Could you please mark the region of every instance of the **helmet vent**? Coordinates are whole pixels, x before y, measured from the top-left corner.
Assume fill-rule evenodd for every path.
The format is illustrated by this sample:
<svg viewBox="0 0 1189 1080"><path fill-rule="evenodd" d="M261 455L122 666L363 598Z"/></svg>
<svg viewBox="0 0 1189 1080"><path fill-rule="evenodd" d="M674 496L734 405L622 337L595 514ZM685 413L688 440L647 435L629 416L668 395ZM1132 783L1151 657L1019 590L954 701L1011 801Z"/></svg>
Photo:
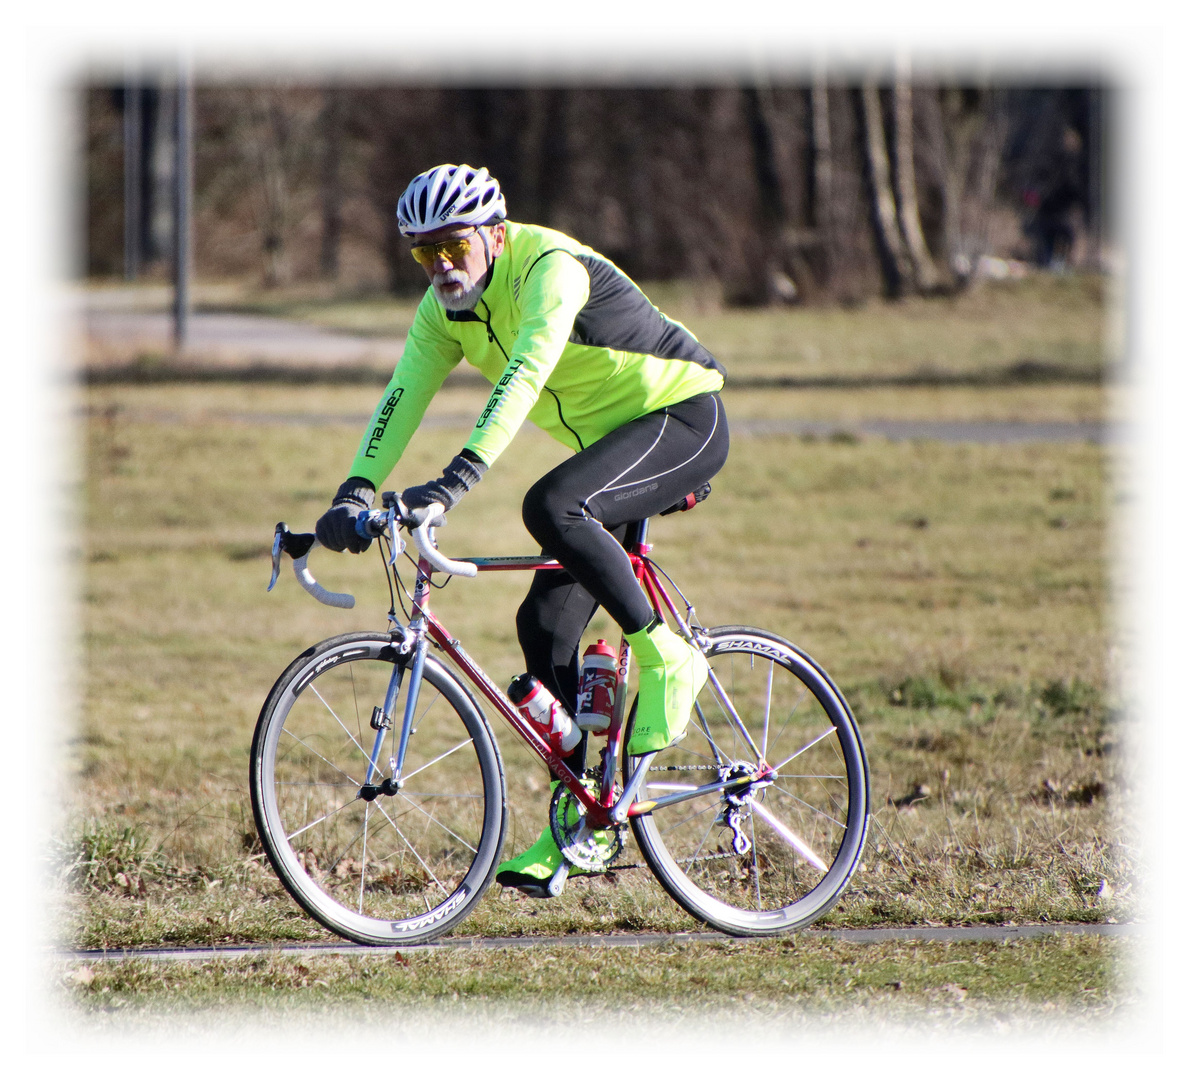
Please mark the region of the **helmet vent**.
<svg viewBox="0 0 1189 1080"><path fill-rule="evenodd" d="M429 232L455 225L481 225L493 218L506 219L506 206L497 181L484 169L475 169L467 165L447 165L435 167L415 177L398 202L398 226L404 235Z"/></svg>

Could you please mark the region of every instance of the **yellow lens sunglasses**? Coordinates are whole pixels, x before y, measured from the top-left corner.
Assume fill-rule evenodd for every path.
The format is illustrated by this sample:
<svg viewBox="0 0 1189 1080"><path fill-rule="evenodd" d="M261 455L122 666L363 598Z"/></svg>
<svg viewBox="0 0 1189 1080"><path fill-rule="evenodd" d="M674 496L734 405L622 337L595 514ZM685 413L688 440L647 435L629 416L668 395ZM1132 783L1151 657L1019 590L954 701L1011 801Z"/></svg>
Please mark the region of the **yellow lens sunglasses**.
<svg viewBox="0 0 1189 1080"><path fill-rule="evenodd" d="M425 268L432 269L439 255L443 256L451 263L456 265L467 256L472 246L472 238L479 232L477 227L469 234L437 243L415 245L410 249L414 259Z"/></svg>

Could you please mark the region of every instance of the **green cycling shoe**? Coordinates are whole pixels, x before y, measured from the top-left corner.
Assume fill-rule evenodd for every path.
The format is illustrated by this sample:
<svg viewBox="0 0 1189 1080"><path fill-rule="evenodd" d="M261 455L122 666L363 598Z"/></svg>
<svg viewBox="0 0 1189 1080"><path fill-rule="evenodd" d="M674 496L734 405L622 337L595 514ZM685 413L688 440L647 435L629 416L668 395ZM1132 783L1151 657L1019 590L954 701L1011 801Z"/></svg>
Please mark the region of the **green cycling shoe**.
<svg viewBox="0 0 1189 1080"><path fill-rule="evenodd" d="M549 896L546 887L556 871L562 866L564 858L555 841L551 827L547 825L538 840L522 854L499 865L495 879L498 884L507 888L516 888L530 896L545 898ZM592 835L595 841L602 847L610 847L612 840L610 830L595 830ZM551 793L556 790L560 781L551 781ZM571 871L580 875L583 871Z"/></svg>
<svg viewBox="0 0 1189 1080"><path fill-rule="evenodd" d="M696 697L708 679L708 664L702 653L676 634L658 617L647 628L625 635L639 661L639 693L635 723L627 749L629 755L636 756L663 749L683 737Z"/></svg>

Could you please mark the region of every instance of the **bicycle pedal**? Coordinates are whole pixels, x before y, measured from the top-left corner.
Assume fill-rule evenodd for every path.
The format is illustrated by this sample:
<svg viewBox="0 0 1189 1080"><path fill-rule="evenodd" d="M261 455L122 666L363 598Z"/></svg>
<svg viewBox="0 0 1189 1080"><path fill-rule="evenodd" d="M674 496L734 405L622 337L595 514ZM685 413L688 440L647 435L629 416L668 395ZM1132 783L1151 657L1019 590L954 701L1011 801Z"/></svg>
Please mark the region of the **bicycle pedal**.
<svg viewBox="0 0 1189 1080"><path fill-rule="evenodd" d="M561 895L570 872L570 864L563 861L562 865L557 869L549 880L545 888L546 895L554 898Z"/></svg>

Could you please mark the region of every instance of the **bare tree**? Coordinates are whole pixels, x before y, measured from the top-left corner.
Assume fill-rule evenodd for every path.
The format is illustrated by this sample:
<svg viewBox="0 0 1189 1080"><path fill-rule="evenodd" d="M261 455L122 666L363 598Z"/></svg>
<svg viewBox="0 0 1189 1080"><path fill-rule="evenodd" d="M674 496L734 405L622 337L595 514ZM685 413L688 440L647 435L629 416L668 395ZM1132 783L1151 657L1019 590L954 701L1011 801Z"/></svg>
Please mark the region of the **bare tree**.
<svg viewBox="0 0 1189 1080"><path fill-rule="evenodd" d="M329 87L325 90L321 116L322 139L321 198L322 226L319 266L323 278L334 279L338 277L343 222L342 207L343 197L342 168L344 105L344 91L339 87Z"/></svg>
<svg viewBox="0 0 1189 1080"><path fill-rule="evenodd" d="M923 85L904 63L882 91L874 74L863 83L830 84L820 67L803 83L771 83L760 77L745 85L501 87L400 85L312 86L269 83L199 85L196 106L196 258L200 273L245 274L262 265L268 284L346 276L370 283L385 268L392 291L423 290L423 277L396 234L392 208L411 176L444 160L488 166L501 179L513 218L559 227L602 251L641 281L678 277L714 282L727 301L752 304L820 298L850 303L879 293L898 295L972 281L1003 211L1023 213L1024 195L1046 197L1056 165L1069 172L1095 216L1103 199L1096 172L1103 107L1083 89ZM122 144L117 100L99 91L90 95L88 161L90 265L110 270L99 239L121 221L118 178ZM145 94L145 148L170 141L152 138L169 103ZM168 176L169 159L157 155L145 174L145 206L169 204L148 197ZM1060 159L1054 135L1071 126L1091 149ZM1015 207L1002 198L1008 185L1022 197Z"/></svg>
<svg viewBox="0 0 1189 1080"><path fill-rule="evenodd" d="M938 275L927 247L921 225L916 183L913 138L913 91L909 61L905 56L898 60L893 92L896 157L896 200L901 232L904 239L917 291L932 292L938 287Z"/></svg>
<svg viewBox="0 0 1189 1080"><path fill-rule="evenodd" d="M927 136L925 156L941 193L944 245L948 271L959 288L974 281L981 256L987 251L989 218L998 183L1001 158L1008 129L1002 93L996 90L950 85L919 93L922 119Z"/></svg>
<svg viewBox="0 0 1189 1080"><path fill-rule="evenodd" d="M810 91L811 143L813 185L812 210L812 222L821 240L823 285L828 288L832 283L832 267L834 251L833 177L834 171L830 119L829 96L824 67L819 67L815 72Z"/></svg>
<svg viewBox="0 0 1189 1080"><path fill-rule="evenodd" d="M911 266L901 239L897 218L897 208L891 177L879 89L875 82L869 79L862 86L860 92L864 122L865 144L874 219L885 262L888 292L894 296L902 295L911 279Z"/></svg>
<svg viewBox="0 0 1189 1080"><path fill-rule="evenodd" d="M983 118L973 150L967 197L964 201L963 227L965 235L969 238L970 255L976 275L981 257L990 249L990 220L995 200L1002 163L1002 154L1008 132L1004 90L987 88L980 91L981 110Z"/></svg>

